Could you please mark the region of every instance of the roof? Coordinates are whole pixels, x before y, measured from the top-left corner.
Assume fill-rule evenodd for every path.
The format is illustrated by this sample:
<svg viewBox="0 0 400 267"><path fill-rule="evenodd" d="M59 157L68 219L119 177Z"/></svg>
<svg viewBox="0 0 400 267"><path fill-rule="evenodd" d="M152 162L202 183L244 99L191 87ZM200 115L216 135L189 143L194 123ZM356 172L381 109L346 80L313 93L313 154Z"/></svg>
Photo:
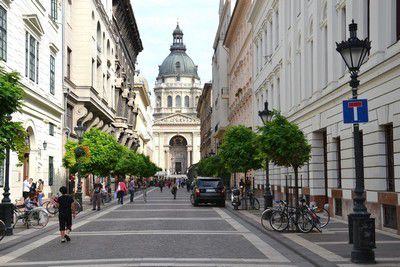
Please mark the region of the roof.
<svg viewBox="0 0 400 267"><path fill-rule="evenodd" d="M191 77L198 78L197 67L194 63L192 59L186 54L186 47L183 42L183 33L178 24L173 32L173 43L170 48L171 53L165 58L163 62L159 67L159 73L157 78L172 76L174 77L181 76Z"/></svg>

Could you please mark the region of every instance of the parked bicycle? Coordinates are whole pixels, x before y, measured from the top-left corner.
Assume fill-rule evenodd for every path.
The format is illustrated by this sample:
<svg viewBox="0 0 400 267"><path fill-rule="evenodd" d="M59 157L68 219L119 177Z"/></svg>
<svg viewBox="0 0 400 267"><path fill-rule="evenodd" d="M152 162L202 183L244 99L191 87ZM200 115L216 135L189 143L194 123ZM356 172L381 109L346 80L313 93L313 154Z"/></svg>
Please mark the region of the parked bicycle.
<svg viewBox="0 0 400 267"><path fill-rule="evenodd" d="M255 197L254 196L254 192L252 191L248 191L245 196L241 199L241 203L244 203L244 208L246 209L259 210L260 208L260 204L257 198Z"/></svg>
<svg viewBox="0 0 400 267"><path fill-rule="evenodd" d="M18 222L20 222L27 227L27 229L31 228L39 229L44 228L47 224L49 220L49 215L47 211L47 210L42 207L36 207L31 210L26 211L24 205L19 205L15 204L14 206L13 215L13 227L14 229Z"/></svg>
<svg viewBox="0 0 400 267"><path fill-rule="evenodd" d="M1 219L0 222L0 241L3 239L6 234L6 228L5 224Z"/></svg>
<svg viewBox="0 0 400 267"><path fill-rule="evenodd" d="M287 203L281 200L277 200L273 202L278 205L276 205L271 207L269 207L262 212L261 219L261 223L264 228L268 230L270 230L270 218L273 212L276 211L282 211L284 208L286 204Z"/></svg>
<svg viewBox="0 0 400 267"><path fill-rule="evenodd" d="M313 221L309 212L306 211L302 206L298 207L289 207L285 202L281 202L284 206L283 210L279 210L272 212L270 219L270 224L273 230L280 232L286 231L289 227L291 228L295 227L304 233L309 233L313 229L314 225Z"/></svg>
<svg viewBox="0 0 400 267"><path fill-rule="evenodd" d="M328 210L324 207L320 207L314 206L311 207L306 204L306 200L305 199L301 199L300 201L301 205L310 215L313 222L314 226L317 230L321 232L324 227L329 223L330 219L330 214Z"/></svg>
<svg viewBox="0 0 400 267"><path fill-rule="evenodd" d="M57 194L57 195L44 203L43 206L47 211L47 212L53 216L57 214L59 210L58 209L58 204L57 199L58 201L59 194ZM77 214L81 211L82 211L81 205L75 200L74 202L76 213Z"/></svg>

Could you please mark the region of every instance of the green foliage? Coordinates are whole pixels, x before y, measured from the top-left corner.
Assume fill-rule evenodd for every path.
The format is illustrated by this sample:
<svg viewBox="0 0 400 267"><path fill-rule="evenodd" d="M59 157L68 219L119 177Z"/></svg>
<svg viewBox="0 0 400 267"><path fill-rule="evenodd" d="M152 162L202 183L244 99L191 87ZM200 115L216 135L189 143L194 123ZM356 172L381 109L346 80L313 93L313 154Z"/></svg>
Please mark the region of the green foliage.
<svg viewBox="0 0 400 267"><path fill-rule="evenodd" d="M152 176L156 174L157 172L161 170L162 169L158 168L153 162L152 163L149 157L142 154L139 154L141 158L139 168L138 176L147 178Z"/></svg>
<svg viewBox="0 0 400 267"><path fill-rule="evenodd" d="M260 134L258 137L258 141L261 152L277 165L287 167L292 167L295 169L302 167L311 157L311 147L308 143L303 133L296 124L290 122L283 116L279 114L276 114L273 120L267 123L262 127L260 127Z"/></svg>
<svg viewBox="0 0 400 267"><path fill-rule="evenodd" d="M219 155L216 155L203 159L198 162L197 167L198 175L203 176L210 177L214 176L222 178L226 177L230 175L224 164L224 163Z"/></svg>
<svg viewBox="0 0 400 267"><path fill-rule="evenodd" d="M17 152L19 161L22 162L24 155L27 150L25 139L27 134L21 122L12 122L8 117L15 112L19 111L21 108L24 95L24 91L19 84L19 74L15 72L5 73L3 69L0 68L0 144L0 165L5 158L5 150L8 149Z"/></svg>
<svg viewBox="0 0 400 267"><path fill-rule="evenodd" d="M257 151L256 134L250 129L242 125L237 126L233 126L228 128L224 134L223 141L219 150L219 154L227 170L232 173L239 172L246 173L248 170L261 168L261 161L256 157Z"/></svg>

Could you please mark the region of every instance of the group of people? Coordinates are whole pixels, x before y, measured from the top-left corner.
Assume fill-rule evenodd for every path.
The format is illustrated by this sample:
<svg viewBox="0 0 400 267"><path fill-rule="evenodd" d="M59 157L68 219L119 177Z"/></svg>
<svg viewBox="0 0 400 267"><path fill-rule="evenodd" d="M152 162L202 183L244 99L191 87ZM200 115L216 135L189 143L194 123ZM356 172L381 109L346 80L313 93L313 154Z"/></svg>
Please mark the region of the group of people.
<svg viewBox="0 0 400 267"><path fill-rule="evenodd" d="M44 193L43 191L44 187L44 183L42 179L39 179L37 183L34 182L32 178L28 178L30 179L25 179L23 183L23 196L24 200L25 200L29 198L35 200L39 206L43 206L43 201Z"/></svg>

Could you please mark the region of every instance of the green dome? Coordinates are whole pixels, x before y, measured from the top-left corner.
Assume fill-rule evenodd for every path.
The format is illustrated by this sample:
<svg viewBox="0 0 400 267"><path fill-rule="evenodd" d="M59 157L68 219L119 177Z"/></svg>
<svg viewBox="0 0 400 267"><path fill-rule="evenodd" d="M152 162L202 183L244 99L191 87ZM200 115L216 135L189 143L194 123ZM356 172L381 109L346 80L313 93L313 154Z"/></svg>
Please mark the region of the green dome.
<svg viewBox="0 0 400 267"><path fill-rule="evenodd" d="M178 24L173 33L173 43L170 48L171 53L167 56L163 62L159 67L159 73L157 78L167 77L174 76L181 76L198 78L197 67L194 63L192 59L186 54L186 48L183 42L183 33Z"/></svg>

